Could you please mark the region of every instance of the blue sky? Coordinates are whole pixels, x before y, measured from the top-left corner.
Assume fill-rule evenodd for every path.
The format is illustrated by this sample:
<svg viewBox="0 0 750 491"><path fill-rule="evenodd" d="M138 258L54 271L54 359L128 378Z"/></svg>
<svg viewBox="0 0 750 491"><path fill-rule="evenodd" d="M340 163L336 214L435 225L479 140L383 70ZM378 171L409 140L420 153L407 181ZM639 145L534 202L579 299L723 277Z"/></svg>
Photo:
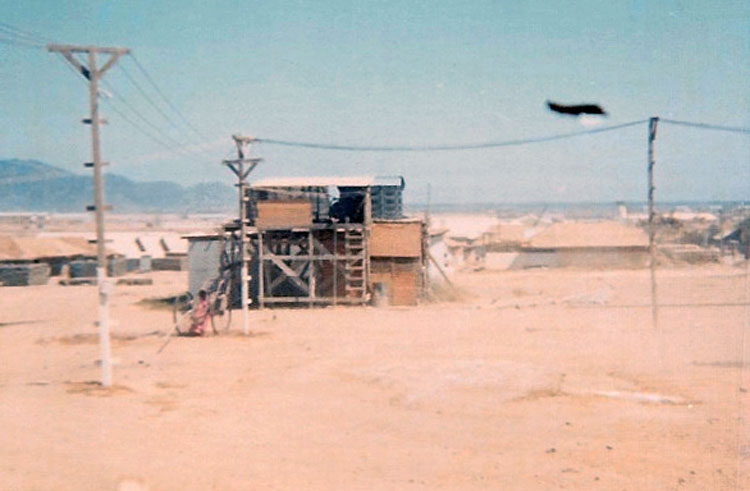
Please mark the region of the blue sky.
<svg viewBox="0 0 750 491"><path fill-rule="evenodd" d="M188 129L176 130L149 106L116 66L105 77L140 113L186 147L202 144L202 156L186 156L159 147L103 106L109 124L103 134L104 158L114 163L108 170L141 180L170 179L184 184L216 180L231 182L231 174L218 163L232 150L230 135L237 132L276 139L370 145L417 145L513 139L587 129L580 122L546 112L544 101L599 102L611 113L605 124L618 124L651 116L750 127L750 3L682 1L580 2L518 1L238 2L222 1L0 1L0 20L64 43L128 46L171 100L206 139L200 141ZM348 153L257 145L252 153L265 159L255 175L403 174L407 180L407 201L423 201L430 182L434 202L598 201L645 199L646 125L603 134L529 146L444 153ZM43 51L0 44L0 157L36 158L80 173L90 156L89 130L78 122L88 111L86 85L64 66L63 59ZM658 200L750 199L750 137L663 125L657 144ZM132 61L126 58L121 63L130 74L140 76Z"/></svg>

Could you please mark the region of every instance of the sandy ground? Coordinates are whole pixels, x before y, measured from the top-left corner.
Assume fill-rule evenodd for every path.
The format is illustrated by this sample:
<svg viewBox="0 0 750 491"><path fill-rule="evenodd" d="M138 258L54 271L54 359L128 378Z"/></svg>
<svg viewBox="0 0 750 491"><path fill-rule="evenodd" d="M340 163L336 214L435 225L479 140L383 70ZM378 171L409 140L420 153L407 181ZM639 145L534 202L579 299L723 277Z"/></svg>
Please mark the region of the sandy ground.
<svg viewBox="0 0 750 491"><path fill-rule="evenodd" d="M644 489L750 489L750 433L742 417L750 416L747 322L743 270L713 267L660 271L660 329L652 328L647 272L543 271L462 274L456 278L466 296L463 301L408 308L339 308L252 311L252 336L241 336L237 314L229 334L199 339L176 338L158 355L172 313L148 308L138 300L180 292L187 283L182 273L155 273L153 287L117 287L113 302L115 386L109 390L98 387L95 287L44 286L0 289L0 487L4 489Z"/></svg>

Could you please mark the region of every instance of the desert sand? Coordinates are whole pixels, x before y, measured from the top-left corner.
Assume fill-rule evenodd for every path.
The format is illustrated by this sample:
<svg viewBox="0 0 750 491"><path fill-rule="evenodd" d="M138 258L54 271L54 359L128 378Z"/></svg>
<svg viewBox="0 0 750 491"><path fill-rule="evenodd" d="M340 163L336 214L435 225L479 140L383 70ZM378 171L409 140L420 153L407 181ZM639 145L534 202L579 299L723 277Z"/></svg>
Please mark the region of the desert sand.
<svg viewBox="0 0 750 491"><path fill-rule="evenodd" d="M647 271L588 271L576 270L461 273L455 279L462 291L461 299L406 308L277 309L251 312L251 336L242 336L237 314L228 332L203 338L175 338L157 355L171 324L171 312L146 305L140 300L177 294L187 286L186 273L153 273L154 286L116 286L112 307L114 387L97 386L96 287L50 285L0 289L0 486L4 489L342 489L750 489L750 433L747 428L750 383L747 294L743 269L714 266L659 270L659 325L652 326Z"/></svg>

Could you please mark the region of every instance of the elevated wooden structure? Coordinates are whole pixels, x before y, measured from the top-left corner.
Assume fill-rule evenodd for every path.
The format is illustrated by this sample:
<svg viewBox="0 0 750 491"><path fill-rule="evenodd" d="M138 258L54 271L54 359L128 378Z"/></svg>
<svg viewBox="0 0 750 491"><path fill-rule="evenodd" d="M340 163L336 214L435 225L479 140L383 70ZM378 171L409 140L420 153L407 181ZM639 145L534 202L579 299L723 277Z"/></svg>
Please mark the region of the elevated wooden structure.
<svg viewBox="0 0 750 491"><path fill-rule="evenodd" d="M248 294L251 305L262 308L278 305L361 305L370 302L376 282L387 292L389 303L405 305L415 304L421 297L425 282L425 228L422 221L403 219L401 194L404 184L402 177L363 177L335 178L302 178L266 179L252 184L246 191L247 207L244 226L248 251L244 262L248 280ZM225 226L226 243L239 242L240 224L236 222ZM241 267L236 257L227 261L237 268ZM233 276L238 280L242 276L238 273Z"/></svg>

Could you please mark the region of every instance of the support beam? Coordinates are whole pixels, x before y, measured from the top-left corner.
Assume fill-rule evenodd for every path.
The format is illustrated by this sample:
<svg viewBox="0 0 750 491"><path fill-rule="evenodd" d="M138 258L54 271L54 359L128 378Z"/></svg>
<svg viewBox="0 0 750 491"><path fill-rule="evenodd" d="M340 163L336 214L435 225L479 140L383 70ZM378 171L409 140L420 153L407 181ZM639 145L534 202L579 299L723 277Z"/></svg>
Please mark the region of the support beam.
<svg viewBox="0 0 750 491"><path fill-rule="evenodd" d="M264 254L265 260L269 260L281 270L288 278L302 289L309 295L310 294L309 285L300 279L300 274L288 266L282 261L272 254L268 253L266 258Z"/></svg>
<svg viewBox="0 0 750 491"><path fill-rule="evenodd" d="M262 309L264 308L264 257L263 231L258 231L258 288L259 308Z"/></svg>
<svg viewBox="0 0 750 491"><path fill-rule="evenodd" d="M338 297L337 291L338 285L337 281L338 273L338 267L339 265L336 256L338 252L337 245L337 240L338 232L334 227L333 232L333 256L332 279L333 283L332 285L333 291L332 295L333 299L333 303L334 307L337 303Z"/></svg>
<svg viewBox="0 0 750 491"><path fill-rule="evenodd" d="M312 308L315 295L316 280L315 275L315 263L312 258L314 254L314 242L316 242L313 236L313 231L309 229L308 234L308 255L310 267L310 271L308 273L308 289L310 300L309 307Z"/></svg>

